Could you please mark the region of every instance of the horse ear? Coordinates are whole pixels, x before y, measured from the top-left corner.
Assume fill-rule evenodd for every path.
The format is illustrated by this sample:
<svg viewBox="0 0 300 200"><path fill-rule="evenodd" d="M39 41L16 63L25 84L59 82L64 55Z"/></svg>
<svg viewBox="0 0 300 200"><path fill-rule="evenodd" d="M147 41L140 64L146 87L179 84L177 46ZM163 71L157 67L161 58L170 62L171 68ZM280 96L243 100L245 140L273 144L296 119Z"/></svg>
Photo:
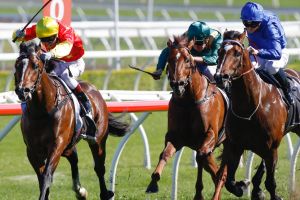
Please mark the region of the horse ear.
<svg viewBox="0 0 300 200"><path fill-rule="evenodd" d="M187 45L188 49L192 49L193 45L194 47L195 41L195 36L193 39L188 42L188 47Z"/></svg>
<svg viewBox="0 0 300 200"><path fill-rule="evenodd" d="M239 39L242 44L246 36L246 29L244 29L244 32L240 34Z"/></svg>
<svg viewBox="0 0 300 200"><path fill-rule="evenodd" d="M167 44L168 47L170 48L171 47L173 43L171 39L169 37Z"/></svg>

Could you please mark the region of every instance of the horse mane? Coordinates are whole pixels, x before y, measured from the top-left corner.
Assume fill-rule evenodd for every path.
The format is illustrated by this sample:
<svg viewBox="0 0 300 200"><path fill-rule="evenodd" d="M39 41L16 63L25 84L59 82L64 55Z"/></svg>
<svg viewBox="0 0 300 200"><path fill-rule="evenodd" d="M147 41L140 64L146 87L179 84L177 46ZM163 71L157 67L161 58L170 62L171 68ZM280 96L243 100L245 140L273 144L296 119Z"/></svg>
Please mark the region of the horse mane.
<svg viewBox="0 0 300 200"><path fill-rule="evenodd" d="M174 36L174 40L173 45L176 46L185 47L187 46L189 41L188 42L188 37L184 35L179 35L181 36Z"/></svg>
<svg viewBox="0 0 300 200"><path fill-rule="evenodd" d="M28 40L30 41L23 42L20 44L19 49L20 49L19 53L22 54L31 54L36 52L40 50L41 48L40 43L35 40Z"/></svg>
<svg viewBox="0 0 300 200"><path fill-rule="evenodd" d="M239 31L231 30L227 31L225 31L223 35L223 40L233 40L238 38L241 34Z"/></svg>

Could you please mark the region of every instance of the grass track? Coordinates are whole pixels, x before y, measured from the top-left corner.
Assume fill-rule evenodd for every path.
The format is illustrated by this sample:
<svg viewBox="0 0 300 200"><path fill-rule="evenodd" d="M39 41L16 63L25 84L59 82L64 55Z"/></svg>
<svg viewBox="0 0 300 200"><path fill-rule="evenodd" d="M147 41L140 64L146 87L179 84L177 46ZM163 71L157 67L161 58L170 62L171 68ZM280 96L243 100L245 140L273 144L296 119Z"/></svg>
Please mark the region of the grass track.
<svg viewBox="0 0 300 200"><path fill-rule="evenodd" d="M127 144L122 154L117 171L116 186L116 200L139 200L143 199L152 200L166 200L170 199L171 189L172 160L166 167L159 184L161 191L157 194L146 195L145 190L150 180L150 176L157 162L159 154L163 147L164 134L166 129L166 112L156 112L149 116L144 125L150 144L152 169L148 170L143 167L143 146L139 132L135 133ZM22 140L18 124L1 142L0 147L0 200L33 200L38 198L38 184L34 172L27 159L25 152L25 146ZM83 141L78 145L79 159L79 167L82 185L87 188L91 200L98 199L98 183L93 168L92 158L86 143ZM193 198L196 173L196 169L191 166L191 151L186 147L181 160L178 184L178 200L189 200ZM52 200L67 200L76 199L71 189L71 179L70 168L66 160L62 158L55 173L54 181L51 188L50 196ZM287 146L284 139L280 149L280 157L276 174L278 189L279 194L285 199L289 199L288 189L289 171L289 163L287 159L286 146ZM109 185L109 171L112 158L120 138L113 137L109 137L107 144L108 153L107 156L106 174L108 187ZM205 186L204 190L205 198L209 200L213 192L213 185L207 173L204 173L204 182ZM1 130L13 117L1 117L0 128ZM228 200L237 199L223 189L223 199ZM297 173L297 185L300 186L300 164L298 160ZM245 168L239 168L237 178L239 179L243 177L245 173ZM261 160L256 157L254 167ZM300 200L299 196L294 199ZM239 199L249 199L246 197ZM296 136L293 141L296 141Z"/></svg>

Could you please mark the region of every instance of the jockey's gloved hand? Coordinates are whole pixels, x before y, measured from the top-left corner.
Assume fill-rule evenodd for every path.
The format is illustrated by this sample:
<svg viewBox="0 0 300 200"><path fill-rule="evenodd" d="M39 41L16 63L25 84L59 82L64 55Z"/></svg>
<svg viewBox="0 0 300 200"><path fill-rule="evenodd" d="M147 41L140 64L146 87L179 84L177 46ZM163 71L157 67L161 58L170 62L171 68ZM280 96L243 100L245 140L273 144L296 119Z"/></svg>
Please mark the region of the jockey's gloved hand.
<svg viewBox="0 0 300 200"><path fill-rule="evenodd" d="M250 45L247 49L250 54L257 55L258 54L258 50L257 50L251 46Z"/></svg>
<svg viewBox="0 0 300 200"><path fill-rule="evenodd" d="M40 58L43 62L48 61L52 58L52 54L49 52L44 52L46 53L42 53L40 56Z"/></svg>
<svg viewBox="0 0 300 200"><path fill-rule="evenodd" d="M16 38L17 41L20 41L17 39L23 39L25 37L25 33L22 29L18 29L14 31L12 36L12 40L14 40Z"/></svg>
<svg viewBox="0 0 300 200"><path fill-rule="evenodd" d="M162 69L157 69L157 70L153 72L153 79L156 80L160 79L162 73Z"/></svg>

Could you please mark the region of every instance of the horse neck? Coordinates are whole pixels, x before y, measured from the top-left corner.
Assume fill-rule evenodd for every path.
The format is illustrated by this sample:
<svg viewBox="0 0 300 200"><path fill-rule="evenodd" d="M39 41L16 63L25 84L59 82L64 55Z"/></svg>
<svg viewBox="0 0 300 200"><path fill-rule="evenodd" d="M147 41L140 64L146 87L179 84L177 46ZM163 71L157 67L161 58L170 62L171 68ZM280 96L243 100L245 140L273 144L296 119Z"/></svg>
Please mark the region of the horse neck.
<svg viewBox="0 0 300 200"><path fill-rule="evenodd" d="M208 85L209 84L208 81L205 76L204 76L197 71L192 74L192 83L190 85L190 91L192 95L195 100L196 101L205 97L207 91Z"/></svg>
<svg viewBox="0 0 300 200"><path fill-rule="evenodd" d="M261 96L263 83L259 76L256 74L254 70L252 70L238 79L233 81L232 86L231 96L232 106L235 111L239 110L240 112L244 111L249 113L249 110L253 110L253 107L257 107L261 100Z"/></svg>
<svg viewBox="0 0 300 200"><path fill-rule="evenodd" d="M31 101L30 108L31 113L35 113L35 111L37 115L48 113L52 110L56 100L57 93L57 89L48 75L44 70L41 75L41 81L33 95L33 97Z"/></svg>

